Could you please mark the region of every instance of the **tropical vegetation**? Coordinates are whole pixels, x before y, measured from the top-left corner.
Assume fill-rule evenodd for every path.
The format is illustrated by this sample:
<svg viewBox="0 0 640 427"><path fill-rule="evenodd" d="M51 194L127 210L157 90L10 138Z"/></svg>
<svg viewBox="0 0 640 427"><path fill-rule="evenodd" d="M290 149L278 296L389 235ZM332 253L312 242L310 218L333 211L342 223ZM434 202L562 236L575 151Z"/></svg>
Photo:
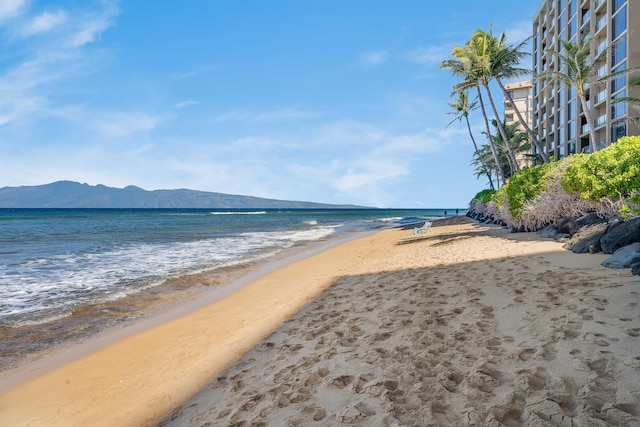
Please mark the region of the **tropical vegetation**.
<svg viewBox="0 0 640 427"><path fill-rule="evenodd" d="M595 153L574 155L557 162L530 167L517 172L509 182L496 191L484 190L475 196L470 207L477 213L502 221L514 229L528 231L537 230L563 217L579 217L591 213L596 213L605 218L611 218L619 216L640 215L640 136L622 138L610 146Z"/></svg>
<svg viewBox="0 0 640 427"><path fill-rule="evenodd" d="M456 121L465 121L474 149L472 163L477 178L487 177L489 188L477 194L471 202L471 210L494 218L518 230L534 230L545 226L562 217L571 216L576 217L593 212L608 218L621 215L640 215L640 137L626 137L600 151L596 139L593 120L588 99L589 87L638 70L637 68L626 69L602 76L600 64L609 52L606 48L594 59L590 56L592 40L586 33L575 42L559 40L560 51L549 51L558 61L559 67L533 76L534 80L572 88L581 104L589 130L589 154L572 155L558 162L550 157L518 109L514 109L519 121L509 125L498 113L490 87L490 82L496 82L508 102L515 103L502 81L532 73L518 66L523 58L530 55L522 50L528 39L517 45L507 45L505 32L495 37L491 31L476 30L466 44L454 47L450 58L441 62L441 68L449 70L459 81L452 89L453 103L449 104L455 117L447 127ZM469 113L479 109L485 125L486 144L477 145L469 120ZM613 102L626 102L631 106L640 109L640 98L620 97ZM629 85L640 85L640 78L629 79ZM522 167L521 163L526 157L534 166ZM537 158L530 154L532 146L536 148ZM475 92L475 99L470 99L470 94ZM487 105L493 114L487 113Z"/></svg>

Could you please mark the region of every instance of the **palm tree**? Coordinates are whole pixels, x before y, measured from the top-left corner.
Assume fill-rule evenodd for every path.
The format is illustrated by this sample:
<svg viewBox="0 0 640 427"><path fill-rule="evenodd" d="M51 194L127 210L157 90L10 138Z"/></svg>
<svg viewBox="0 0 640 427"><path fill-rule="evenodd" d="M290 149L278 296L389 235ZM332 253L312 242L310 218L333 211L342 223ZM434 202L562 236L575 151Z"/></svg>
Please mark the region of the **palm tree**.
<svg viewBox="0 0 640 427"><path fill-rule="evenodd" d="M471 163L475 167L474 171L477 179L486 173L489 180L490 189L495 189L493 181L493 175L495 172L496 178L496 183L499 188L500 184L500 175L499 173L489 145L485 144L475 151Z"/></svg>
<svg viewBox="0 0 640 427"><path fill-rule="evenodd" d="M450 69L453 75L462 77L463 81L454 86L454 93L460 90L467 89L476 88L477 94L486 128L486 134L490 136L490 130L489 123L479 83L479 77L475 68L471 66L471 62L467 55L467 51L463 48L458 46L452 51L453 59L444 60L441 64L441 69ZM505 182L506 178L498 160L498 153L493 144L493 142L490 137L488 140L494 163L498 172L498 176Z"/></svg>
<svg viewBox="0 0 640 427"><path fill-rule="evenodd" d="M498 130L504 140L508 140L500 119L501 115L497 111L489 86L490 81L494 78L498 71L496 59L500 56L500 41L494 37L491 33L487 33L481 30L476 30L472 36L471 40L466 44L464 49L467 60L467 66L474 70L479 82L484 88L498 125ZM520 169L517 160L509 145L507 143L507 157L509 161L510 169L515 172Z"/></svg>
<svg viewBox="0 0 640 427"><path fill-rule="evenodd" d="M564 53L551 50L550 53L559 59L562 64L559 71L549 70L537 75L538 80L549 80L563 83L574 88L581 104L589 130L590 140L590 152L597 152L595 131L592 116L587 101L588 89L591 84L605 82L621 75L636 71L638 67L618 71L598 78L598 69L601 63L607 56L609 49L605 49L592 62L590 54L592 38L585 32L576 43L560 39Z"/></svg>
<svg viewBox="0 0 640 427"><path fill-rule="evenodd" d="M480 90L478 83L478 78L475 74L474 70L466 66L465 53L463 48L456 46L452 51L453 59L445 59L440 66L441 69L448 68L454 76L462 77L463 81L455 86L452 94L464 89L470 89L475 87L478 92L478 99L488 134L490 133L489 122ZM498 161L498 152L493 145L493 141L489 138L489 145L493 159L498 171L498 175L504 182L505 177Z"/></svg>
<svg viewBox="0 0 640 427"><path fill-rule="evenodd" d="M496 43L496 51L494 52L493 65L494 78L499 86L502 90L505 97L512 105L516 105L510 93L505 87L502 81L503 78L508 79L530 74L531 70L522 68L518 68L519 62L531 54L523 51L524 46L528 43L531 37L528 38L516 46L508 46L506 43L506 34L504 31ZM549 163L550 159L537 137L524 118L518 108L514 108L516 114L522 126L529 136L530 140L534 144L544 163Z"/></svg>
<svg viewBox="0 0 640 427"><path fill-rule="evenodd" d="M468 116L469 116L469 112L477 108L477 100L469 101L468 91L464 89L457 92L457 98L455 98L453 103L449 103L449 106L454 110L446 114L455 115L455 118L448 124L446 128L456 121L461 121L464 117L469 134L474 147L474 152L478 152L478 147L472 132ZM489 170L485 167L483 167L484 171L488 178L492 190L494 189L493 182Z"/></svg>
<svg viewBox="0 0 640 427"><path fill-rule="evenodd" d="M507 147L510 147L512 152L516 154L524 153L529 151L531 147L529 136L526 131L520 129L519 123L515 122L507 125L505 120L502 124L503 128L508 139L507 139L506 143L499 132L490 136L494 141L494 145L502 152L503 156L498 156L505 160L506 165L502 166L505 169L510 166L506 160L508 157L508 151ZM511 177L517 171L510 169L509 170L506 177ZM497 120L492 120L492 124L496 130L499 129Z"/></svg>

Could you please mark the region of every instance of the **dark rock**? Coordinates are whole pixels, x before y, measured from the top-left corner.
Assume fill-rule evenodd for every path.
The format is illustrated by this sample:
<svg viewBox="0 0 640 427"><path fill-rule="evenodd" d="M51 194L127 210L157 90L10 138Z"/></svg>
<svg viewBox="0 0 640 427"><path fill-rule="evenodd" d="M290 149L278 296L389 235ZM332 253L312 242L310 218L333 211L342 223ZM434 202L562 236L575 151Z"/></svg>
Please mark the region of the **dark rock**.
<svg viewBox="0 0 640 427"><path fill-rule="evenodd" d="M606 254L611 254L620 248L640 241L640 218L635 218L630 220L616 224L612 224L607 231L602 237L600 241L602 247L602 251Z"/></svg>
<svg viewBox="0 0 640 427"><path fill-rule="evenodd" d="M561 218L557 220L555 226L559 233L572 235L578 230L578 225L575 219L571 217L564 217L566 218Z"/></svg>
<svg viewBox="0 0 640 427"><path fill-rule="evenodd" d="M555 238L555 237L558 233L557 229L554 226L550 225L540 231L539 234L541 237L548 238Z"/></svg>
<svg viewBox="0 0 640 427"><path fill-rule="evenodd" d="M640 263L640 242L625 246L615 251L614 254L602 263L602 266L609 268L628 268L635 264Z"/></svg>
<svg viewBox="0 0 640 427"><path fill-rule="evenodd" d="M576 221L578 228L580 228L596 224L604 223L608 223L608 219L602 218L595 213L591 213L581 218Z"/></svg>
<svg viewBox="0 0 640 427"><path fill-rule="evenodd" d="M607 230L608 226L607 222L602 222L586 226L579 229L564 246L564 248L570 250L575 253L596 253L602 250L600 243L600 240Z"/></svg>
<svg viewBox="0 0 640 427"><path fill-rule="evenodd" d="M640 263L635 263L637 264L632 265L631 272L633 275L640 275Z"/></svg>

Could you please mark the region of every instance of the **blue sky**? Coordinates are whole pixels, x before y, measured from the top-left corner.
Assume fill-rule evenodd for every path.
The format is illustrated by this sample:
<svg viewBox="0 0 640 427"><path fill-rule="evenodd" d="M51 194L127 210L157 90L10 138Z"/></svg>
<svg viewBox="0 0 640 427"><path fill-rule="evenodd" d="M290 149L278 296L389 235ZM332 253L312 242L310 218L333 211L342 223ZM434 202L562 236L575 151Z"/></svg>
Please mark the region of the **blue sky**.
<svg viewBox="0 0 640 427"><path fill-rule="evenodd" d="M513 44L529 36L538 1L456 0L441 2L422 0L297 0L73 1L0 0L0 186L39 185L63 179L119 187L133 184L149 190L183 188L271 198L401 208L465 207L474 193L486 187L486 180L476 180L470 162L473 149L464 125L447 127L452 76L438 67L456 45L464 44L476 28L506 33ZM483 128L480 115L473 115L471 121L478 138Z"/></svg>

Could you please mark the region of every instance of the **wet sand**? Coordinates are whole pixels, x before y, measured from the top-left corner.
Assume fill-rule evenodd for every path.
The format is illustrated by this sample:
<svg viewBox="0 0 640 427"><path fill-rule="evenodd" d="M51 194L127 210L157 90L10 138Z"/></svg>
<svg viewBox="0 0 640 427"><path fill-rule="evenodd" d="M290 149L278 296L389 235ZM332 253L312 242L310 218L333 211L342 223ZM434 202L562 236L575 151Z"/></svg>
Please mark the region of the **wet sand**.
<svg viewBox="0 0 640 427"><path fill-rule="evenodd" d="M409 230L387 230L347 243L286 266L256 280L225 299L186 316L119 341L85 357L0 394L0 425L117 425L124 426L151 425L167 413L162 425L180 426L223 425L559 425L640 425L640 282L626 270L608 270L601 267L602 255L576 255L563 250L559 243L539 240L534 234L511 234L501 228L476 224L462 217L435 223L426 235L413 236Z"/></svg>

